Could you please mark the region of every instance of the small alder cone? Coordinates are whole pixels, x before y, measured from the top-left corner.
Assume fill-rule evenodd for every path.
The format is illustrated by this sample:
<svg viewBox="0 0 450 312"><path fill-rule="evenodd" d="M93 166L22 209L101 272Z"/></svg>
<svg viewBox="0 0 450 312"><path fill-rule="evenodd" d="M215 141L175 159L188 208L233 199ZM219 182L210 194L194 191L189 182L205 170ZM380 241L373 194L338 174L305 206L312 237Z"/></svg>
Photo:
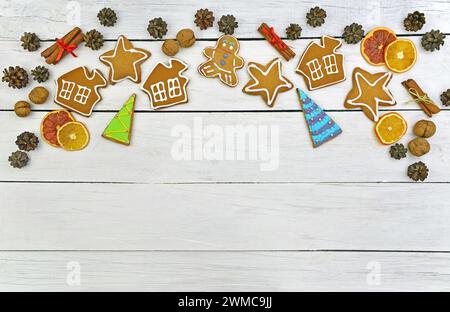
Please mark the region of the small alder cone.
<svg viewBox="0 0 450 312"><path fill-rule="evenodd" d="M205 30L206 29L213 26L213 23L215 19L213 12L207 9L198 9L195 15L195 23L201 30Z"/></svg>
<svg viewBox="0 0 450 312"><path fill-rule="evenodd" d="M416 138L414 139L408 143L408 148L409 152L415 156L420 157L426 154L430 151L430 145L429 143L426 139L422 138Z"/></svg>
<svg viewBox="0 0 450 312"><path fill-rule="evenodd" d="M441 101L444 106L450 106L450 89L447 89L447 90L443 92L440 96Z"/></svg>
<svg viewBox="0 0 450 312"><path fill-rule="evenodd" d="M417 182L418 181L424 181L428 176L429 169L428 168L425 163L424 163L420 161L410 165L407 170L407 175L413 180Z"/></svg>
<svg viewBox="0 0 450 312"><path fill-rule="evenodd" d="M176 38L178 42L181 47L186 48L191 47L196 41L195 35L193 31L190 29L182 29L177 33Z"/></svg>
<svg viewBox="0 0 450 312"><path fill-rule="evenodd" d="M16 89L20 89L27 86L27 85L29 81L28 75L25 69L24 69L19 66L8 66L10 67L3 69L3 74L2 81L7 83L9 88L10 87Z"/></svg>
<svg viewBox="0 0 450 312"><path fill-rule="evenodd" d="M162 49L163 53L169 56L173 56L176 55L179 51L179 46L177 41L172 39L169 39L165 40L162 46Z"/></svg>
<svg viewBox="0 0 450 312"><path fill-rule="evenodd" d="M416 136L424 138L429 138L433 136L436 132L436 126L434 122L427 120L419 120L415 125L413 131Z"/></svg>
<svg viewBox="0 0 450 312"><path fill-rule="evenodd" d="M33 133L26 131L17 136L17 141L16 139L15 143L19 148L20 150L27 151L31 151L36 149L39 144L39 140L37 136Z"/></svg>
<svg viewBox="0 0 450 312"><path fill-rule="evenodd" d="M403 144L399 143L396 143L390 147L390 151L389 151L392 158L399 160L406 157L407 151Z"/></svg>
<svg viewBox="0 0 450 312"><path fill-rule="evenodd" d="M30 72L34 80L40 83L47 81L49 77L49 70L43 66L38 66Z"/></svg>
<svg viewBox="0 0 450 312"><path fill-rule="evenodd" d="M49 95L49 93L47 89L43 87L34 87L29 94L29 98L32 103L37 104L41 104L45 103Z"/></svg>
<svg viewBox="0 0 450 312"><path fill-rule="evenodd" d="M102 34L98 31L94 29L88 31L84 36L85 45L93 50L98 50L103 46L104 42L104 38Z"/></svg>
<svg viewBox="0 0 450 312"><path fill-rule="evenodd" d="M28 164L29 160L28 154L19 150L16 150L18 151L12 153L8 160L9 161L11 166L15 168L19 168L19 169L24 167Z"/></svg>
<svg viewBox="0 0 450 312"><path fill-rule="evenodd" d="M25 117L29 115L31 111L30 105L28 102L24 101L19 101L15 104L14 108L15 114L19 117Z"/></svg>

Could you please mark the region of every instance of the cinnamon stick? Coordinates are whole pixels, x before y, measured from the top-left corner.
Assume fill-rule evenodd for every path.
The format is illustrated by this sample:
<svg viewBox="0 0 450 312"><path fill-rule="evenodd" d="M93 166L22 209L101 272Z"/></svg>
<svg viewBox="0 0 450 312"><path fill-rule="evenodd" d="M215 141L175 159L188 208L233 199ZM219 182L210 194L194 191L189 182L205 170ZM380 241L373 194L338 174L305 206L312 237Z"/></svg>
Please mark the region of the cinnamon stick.
<svg viewBox="0 0 450 312"><path fill-rule="evenodd" d="M420 87L414 79L409 79L402 82L402 84L420 107L429 117L440 112L441 110L428 96Z"/></svg>
<svg viewBox="0 0 450 312"><path fill-rule="evenodd" d="M260 33L284 58L288 61L297 55L282 41L280 37L273 32L273 28L272 30L266 23L262 23L258 29ZM281 44L283 48L280 47Z"/></svg>
<svg viewBox="0 0 450 312"><path fill-rule="evenodd" d="M53 64L60 49L59 45L55 42L55 43L41 53L42 57L46 58L46 62L49 64ZM80 34L82 34L81 29L77 27L76 27L71 30L71 31L61 38L61 39L66 45L71 43ZM48 58L55 54L54 58L53 60L49 60Z"/></svg>
<svg viewBox="0 0 450 312"><path fill-rule="evenodd" d="M64 43L70 45L74 45L76 46L84 40L84 34L80 32L70 41L66 43L66 42ZM60 53L60 49L57 49L52 52L52 53L46 60L46 61L48 64L52 64L54 65L58 63L56 60L59 53ZM69 53L66 51L64 51L62 57L63 57Z"/></svg>

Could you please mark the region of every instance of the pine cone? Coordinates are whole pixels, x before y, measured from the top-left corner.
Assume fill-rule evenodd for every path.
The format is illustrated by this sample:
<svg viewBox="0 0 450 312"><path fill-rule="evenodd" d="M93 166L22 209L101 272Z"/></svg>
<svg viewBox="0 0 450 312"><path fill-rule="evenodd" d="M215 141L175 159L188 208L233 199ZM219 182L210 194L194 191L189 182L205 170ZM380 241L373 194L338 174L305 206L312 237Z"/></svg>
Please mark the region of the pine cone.
<svg viewBox="0 0 450 312"><path fill-rule="evenodd" d="M442 45L443 47L444 43L444 40L446 36L438 30L432 30L429 32L425 33L422 37L421 42L422 46L425 50L433 52L435 50L440 50L440 46Z"/></svg>
<svg viewBox="0 0 450 312"><path fill-rule="evenodd" d="M447 89L447 90L443 92L440 96L441 101L443 105L448 106L450 106L450 89Z"/></svg>
<svg viewBox="0 0 450 312"><path fill-rule="evenodd" d="M147 29L149 33L152 37L156 39L160 39L167 34L168 28L167 29L167 24L162 18L158 17L153 19L149 21L149 24Z"/></svg>
<svg viewBox="0 0 450 312"><path fill-rule="evenodd" d="M301 25L291 23L289 27L286 28L286 35L288 39L293 40L299 39L301 35L302 29L300 26Z"/></svg>
<svg viewBox="0 0 450 312"><path fill-rule="evenodd" d="M39 141L38 137L34 134L30 132L24 132L17 136L17 141L16 139L15 143L19 148L20 150L27 151L31 151L35 149L38 145Z"/></svg>
<svg viewBox="0 0 450 312"><path fill-rule="evenodd" d="M103 46L104 40L103 35L98 31L94 29L93 29L89 31L84 35L84 37L85 45L93 50L98 50Z"/></svg>
<svg viewBox="0 0 450 312"><path fill-rule="evenodd" d="M215 18L212 11L210 11L207 9L198 9L195 15L195 24L202 30L204 30L208 28L213 26L213 21L214 23Z"/></svg>
<svg viewBox="0 0 450 312"><path fill-rule="evenodd" d="M238 28L238 23L233 15L223 15L218 22L219 30L221 32L227 35L233 35L236 28Z"/></svg>
<svg viewBox="0 0 450 312"><path fill-rule="evenodd" d="M9 161L11 166L15 168L21 168L27 165L29 158L27 154L28 153L23 152L18 150L18 151L12 153L8 160Z"/></svg>
<svg viewBox="0 0 450 312"><path fill-rule="evenodd" d="M49 77L49 71L46 67L42 66L38 66L30 72L34 80L40 83L47 81Z"/></svg>
<svg viewBox="0 0 450 312"><path fill-rule="evenodd" d="M325 19L327 16L326 11L321 8L317 6L315 7L310 9L309 13L306 14L307 22L310 26L315 27L319 27L323 24L325 23Z"/></svg>
<svg viewBox="0 0 450 312"><path fill-rule="evenodd" d="M110 8L104 8L98 12L97 16L99 20L101 25L109 27L114 26L114 25L117 21L117 16L115 12L115 11Z"/></svg>
<svg viewBox="0 0 450 312"><path fill-rule="evenodd" d="M403 146L405 145L396 143L390 147L390 154L392 158L399 160L406 157L407 149Z"/></svg>
<svg viewBox="0 0 450 312"><path fill-rule="evenodd" d="M2 82L7 82L9 87L16 89L20 89L24 87L28 84L29 79L26 70L18 66L12 67L14 66L8 66L10 67L4 69L3 72Z"/></svg>
<svg viewBox="0 0 450 312"><path fill-rule="evenodd" d="M38 36L34 33L25 32L23 36L22 35L20 39L22 42L22 44L21 44L24 49L30 51L36 51L40 46L40 40Z"/></svg>
<svg viewBox="0 0 450 312"><path fill-rule="evenodd" d="M346 43L351 44L355 44L362 40L364 36L365 33L363 28L362 25L356 23L352 23L344 28L343 38Z"/></svg>
<svg viewBox="0 0 450 312"><path fill-rule="evenodd" d="M412 31L416 32L422 28L426 21L424 13L422 13L418 11L414 11L413 13L409 13L405 19L404 20L404 26L407 31Z"/></svg>
<svg viewBox="0 0 450 312"><path fill-rule="evenodd" d="M423 162L419 161L409 166L407 171L408 177L415 181L424 181L428 176L428 171L429 171L427 167Z"/></svg>

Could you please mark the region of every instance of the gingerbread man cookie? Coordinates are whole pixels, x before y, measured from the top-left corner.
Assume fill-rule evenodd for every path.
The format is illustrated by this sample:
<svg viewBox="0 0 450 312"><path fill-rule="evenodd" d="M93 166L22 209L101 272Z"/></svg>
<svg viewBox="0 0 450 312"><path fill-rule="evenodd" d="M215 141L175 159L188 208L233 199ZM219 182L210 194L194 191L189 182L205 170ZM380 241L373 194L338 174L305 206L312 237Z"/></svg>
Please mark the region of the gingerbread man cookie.
<svg viewBox="0 0 450 312"><path fill-rule="evenodd" d="M236 71L244 66L244 61L241 57L237 55L239 51L239 42L235 37L228 35L224 35L219 38L215 47L206 47L203 52L206 57L208 57L208 61L204 62L198 67L198 71L204 76L210 78L218 77L225 84L231 87L235 87L238 83L238 79Z"/></svg>

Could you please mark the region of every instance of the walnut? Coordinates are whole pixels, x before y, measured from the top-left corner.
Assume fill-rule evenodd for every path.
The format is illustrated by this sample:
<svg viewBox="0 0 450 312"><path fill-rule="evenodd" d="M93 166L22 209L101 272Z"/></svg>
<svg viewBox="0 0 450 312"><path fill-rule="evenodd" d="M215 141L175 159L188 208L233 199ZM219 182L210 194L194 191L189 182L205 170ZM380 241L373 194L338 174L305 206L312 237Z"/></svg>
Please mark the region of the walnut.
<svg viewBox="0 0 450 312"><path fill-rule="evenodd" d="M181 30L177 33L176 38L178 42L181 47L186 48L190 47L195 43L196 39L194 33L191 29L186 28Z"/></svg>
<svg viewBox="0 0 450 312"><path fill-rule="evenodd" d="M161 49L162 49L163 53L169 56L173 56L177 54L179 50L179 47L178 42L172 39L168 39L164 41L164 42Z"/></svg>
<svg viewBox="0 0 450 312"><path fill-rule="evenodd" d="M408 148L409 152L415 156L419 157L424 155L428 153L430 150L430 145L428 141L426 139L422 138L415 138L408 143Z"/></svg>
<svg viewBox="0 0 450 312"><path fill-rule="evenodd" d="M433 136L436 132L436 126L434 122L427 120L419 120L415 125L413 131L416 136L424 138L429 138Z"/></svg>
<svg viewBox="0 0 450 312"><path fill-rule="evenodd" d="M15 104L14 109L14 110L17 116L20 117L25 117L29 115L31 111L30 105L28 102L24 101L19 101Z"/></svg>
<svg viewBox="0 0 450 312"><path fill-rule="evenodd" d="M45 103L49 95L49 91L46 88L42 87L34 87L29 94L29 98L32 103L37 104L41 104Z"/></svg>

